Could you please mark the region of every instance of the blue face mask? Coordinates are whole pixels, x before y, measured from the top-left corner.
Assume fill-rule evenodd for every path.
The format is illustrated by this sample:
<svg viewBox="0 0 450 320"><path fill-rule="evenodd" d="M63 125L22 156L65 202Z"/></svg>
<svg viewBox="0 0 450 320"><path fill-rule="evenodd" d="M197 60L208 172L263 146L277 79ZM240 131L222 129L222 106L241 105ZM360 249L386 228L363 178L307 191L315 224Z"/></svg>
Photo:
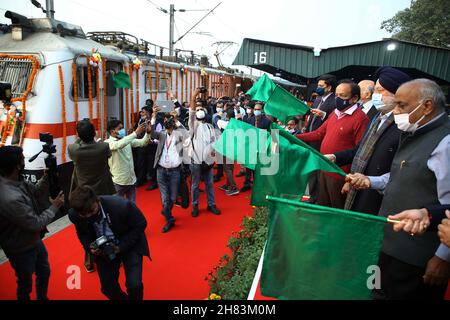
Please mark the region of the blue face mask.
<svg viewBox="0 0 450 320"><path fill-rule="evenodd" d="M317 87L315 91L318 95L323 96L325 92L325 89L322 87Z"/></svg>
<svg viewBox="0 0 450 320"><path fill-rule="evenodd" d="M121 138L125 137L126 133L125 129L123 128L119 130L118 133L117 138L121 139Z"/></svg>
<svg viewBox="0 0 450 320"><path fill-rule="evenodd" d="M255 116L261 116L262 113L261 110L255 110L254 113Z"/></svg>
<svg viewBox="0 0 450 320"><path fill-rule="evenodd" d="M374 105L376 109L379 109L383 107L384 105L383 101L382 100L382 94L376 93L375 92L372 96L372 100L371 100L373 105Z"/></svg>

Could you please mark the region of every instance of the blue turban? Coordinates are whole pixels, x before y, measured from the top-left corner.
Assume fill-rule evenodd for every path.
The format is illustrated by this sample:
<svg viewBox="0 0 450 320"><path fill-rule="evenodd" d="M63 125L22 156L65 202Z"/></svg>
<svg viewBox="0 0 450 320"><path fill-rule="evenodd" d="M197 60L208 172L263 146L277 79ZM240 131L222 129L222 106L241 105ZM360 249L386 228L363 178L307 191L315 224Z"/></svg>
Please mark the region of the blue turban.
<svg viewBox="0 0 450 320"><path fill-rule="evenodd" d="M377 79L383 88L392 93L395 94L398 88L404 83L413 80L410 76L403 72L399 70L389 66L385 66L379 68L375 73L375 79Z"/></svg>

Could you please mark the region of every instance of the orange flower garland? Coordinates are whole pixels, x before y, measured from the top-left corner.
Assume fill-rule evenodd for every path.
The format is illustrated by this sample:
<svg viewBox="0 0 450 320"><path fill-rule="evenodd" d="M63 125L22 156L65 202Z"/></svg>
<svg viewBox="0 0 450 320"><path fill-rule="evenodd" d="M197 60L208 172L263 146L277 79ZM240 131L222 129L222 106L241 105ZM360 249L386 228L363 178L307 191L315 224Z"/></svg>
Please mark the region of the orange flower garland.
<svg viewBox="0 0 450 320"><path fill-rule="evenodd" d="M184 103L185 98L184 100L184 74L183 72L182 74L180 70L181 85L180 87L181 99Z"/></svg>
<svg viewBox="0 0 450 320"><path fill-rule="evenodd" d="M173 68L171 67L169 67L169 72L170 80L169 82L170 86L172 92L173 90Z"/></svg>
<svg viewBox="0 0 450 320"><path fill-rule="evenodd" d="M134 112L134 94L133 77L133 65L129 65L129 73L131 86L130 93L131 111L131 114L132 116ZM127 115L127 121L130 116L128 113ZM128 129L131 127L127 126L127 130ZM131 116L131 121L133 121L132 118Z"/></svg>
<svg viewBox="0 0 450 320"><path fill-rule="evenodd" d="M154 101L156 105L157 98L158 100L159 86L160 77L159 74L159 66L157 62L155 60L155 64L156 80L156 90L155 97Z"/></svg>
<svg viewBox="0 0 450 320"><path fill-rule="evenodd" d="M106 59L102 59L102 69L103 97L104 121L103 140L107 139L106 138L107 116L108 111L107 108L107 94L106 89L107 91L106 74Z"/></svg>
<svg viewBox="0 0 450 320"><path fill-rule="evenodd" d="M164 64L161 66L163 67L163 71L164 79L166 90L166 100L170 99L169 98L169 89L171 88L169 88L167 76L166 71L166 65Z"/></svg>
<svg viewBox="0 0 450 320"><path fill-rule="evenodd" d="M93 91L92 84L92 79L90 63L90 58L88 57L86 57L87 63L87 72L88 88L89 106L89 117L91 122L93 122L93 100L92 93L93 95L92 89Z"/></svg>
<svg viewBox="0 0 450 320"><path fill-rule="evenodd" d="M101 135L101 119L100 100L100 88L99 69L97 68L95 68L96 74L96 91L97 109L97 123L98 133L97 137L100 137Z"/></svg>
<svg viewBox="0 0 450 320"><path fill-rule="evenodd" d="M58 65L58 68L60 83L61 107L61 116L63 124L62 150L61 151L62 163L65 163L66 161L67 138L67 125L66 118L65 97L64 82L63 75L61 65Z"/></svg>
<svg viewBox="0 0 450 320"><path fill-rule="evenodd" d="M179 79L178 81L179 77L179 71L177 67L175 70L176 81L175 86L176 90L175 95L177 100L178 98L178 91L179 91L178 87Z"/></svg>
<svg viewBox="0 0 450 320"><path fill-rule="evenodd" d="M138 111L139 113L140 104L139 93L140 95L139 88L139 69L140 68L136 69L136 109L137 109L135 114L134 112L133 115L133 129L134 127L135 120L136 118L136 114Z"/></svg>
<svg viewBox="0 0 450 320"><path fill-rule="evenodd" d="M8 58L18 60L31 60L33 68L25 91L22 97L14 98L10 100L13 102L18 101L22 101L22 109L21 120L23 127L20 138L20 145L22 145L25 125L26 107L26 100L28 95L31 91L32 87L37 71L40 67L40 63L34 56L30 55L20 55L0 54L0 58ZM8 135L10 118L9 120L9 108L6 108L7 112L7 117L2 134L0 146L3 146L5 143Z"/></svg>
<svg viewBox="0 0 450 320"><path fill-rule="evenodd" d="M78 104L78 98L77 75L76 64L74 61L72 64L73 88L74 93L73 95L75 114L75 123L78 122L79 115Z"/></svg>
<svg viewBox="0 0 450 320"><path fill-rule="evenodd" d="M153 99L152 94L152 83L151 72L149 69L147 72L147 77L149 85L149 93L150 99Z"/></svg>

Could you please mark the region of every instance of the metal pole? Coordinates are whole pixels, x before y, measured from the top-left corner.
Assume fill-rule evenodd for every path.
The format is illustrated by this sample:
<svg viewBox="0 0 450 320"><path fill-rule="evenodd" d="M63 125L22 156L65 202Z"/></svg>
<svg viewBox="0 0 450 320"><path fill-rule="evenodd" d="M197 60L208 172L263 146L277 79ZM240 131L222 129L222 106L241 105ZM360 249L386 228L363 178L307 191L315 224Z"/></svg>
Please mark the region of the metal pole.
<svg viewBox="0 0 450 320"><path fill-rule="evenodd" d="M175 10L174 8L174 4L170 4L170 25L169 44L169 56L172 56L173 54L174 40L174 14Z"/></svg>
<svg viewBox="0 0 450 320"><path fill-rule="evenodd" d="M46 0L46 14L47 18L52 19L54 19L54 12L55 14L54 8L54 4L53 0Z"/></svg>

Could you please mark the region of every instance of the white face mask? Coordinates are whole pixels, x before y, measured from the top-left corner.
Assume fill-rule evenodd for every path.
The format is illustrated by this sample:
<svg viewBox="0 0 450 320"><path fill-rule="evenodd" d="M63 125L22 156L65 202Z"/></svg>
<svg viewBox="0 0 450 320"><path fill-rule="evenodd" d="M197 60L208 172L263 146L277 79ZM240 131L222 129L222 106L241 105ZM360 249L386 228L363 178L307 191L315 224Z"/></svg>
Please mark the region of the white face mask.
<svg viewBox="0 0 450 320"><path fill-rule="evenodd" d="M201 120L205 118L205 111L203 110L198 110L196 113L196 115L197 119Z"/></svg>
<svg viewBox="0 0 450 320"><path fill-rule="evenodd" d="M413 111L409 113L405 113L397 115L394 115L394 120L397 125L398 129L405 132L411 132L411 133L415 132L418 128L419 124L418 123L424 119L426 115L423 115L418 121L414 123L410 123L409 118L409 116L417 110L422 104L421 102Z"/></svg>
<svg viewBox="0 0 450 320"><path fill-rule="evenodd" d="M251 110L250 108L246 110L246 112L248 115L252 114L253 110L252 112L252 108Z"/></svg>
<svg viewBox="0 0 450 320"><path fill-rule="evenodd" d="M217 113L222 113L223 112L223 108L216 108Z"/></svg>

